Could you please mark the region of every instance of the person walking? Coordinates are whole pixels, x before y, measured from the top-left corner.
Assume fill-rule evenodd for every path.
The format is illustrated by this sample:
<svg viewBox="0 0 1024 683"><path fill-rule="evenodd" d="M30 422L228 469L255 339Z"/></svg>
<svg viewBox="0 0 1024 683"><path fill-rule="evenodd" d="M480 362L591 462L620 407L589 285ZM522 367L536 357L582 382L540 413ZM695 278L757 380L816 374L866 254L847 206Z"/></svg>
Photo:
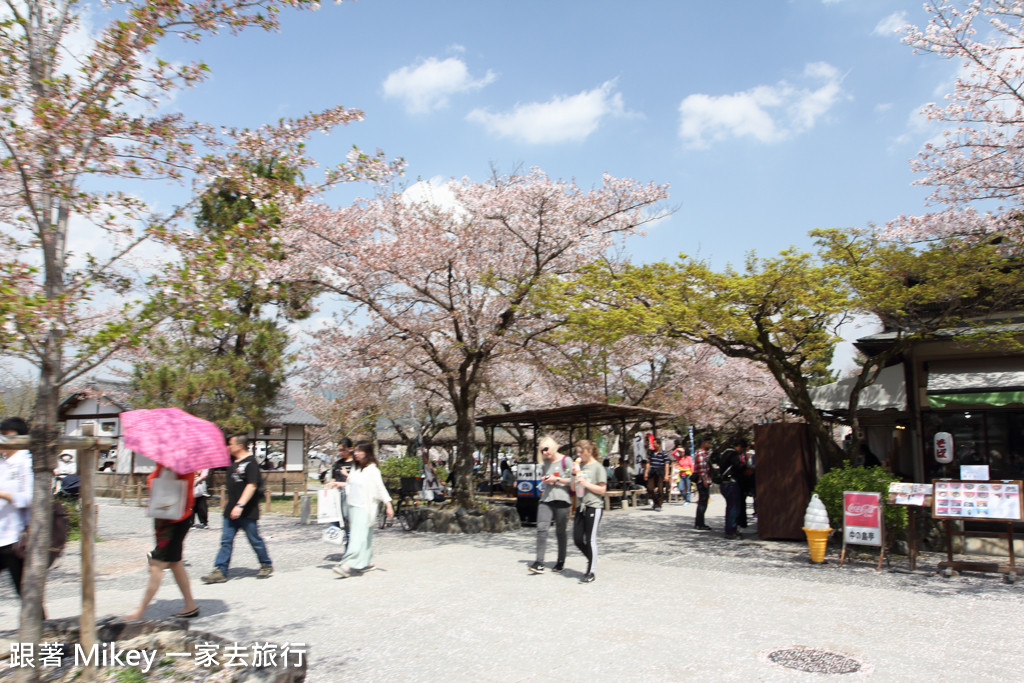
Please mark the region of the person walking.
<svg viewBox="0 0 1024 683"><path fill-rule="evenodd" d="M709 500L711 482L708 450L710 446L710 440L704 439L694 456L694 469L698 494L698 500L694 528L698 530L709 531L713 530L705 522L705 515Z"/></svg>
<svg viewBox="0 0 1024 683"><path fill-rule="evenodd" d="M586 573L580 580L581 584L594 582L597 556L597 534L604 503L603 498L606 492L606 471L597 460L597 447L591 440L580 440L575 448L579 459L579 473L574 478L573 484L576 488L577 498L577 508L574 520L574 543L587 559Z"/></svg>
<svg viewBox="0 0 1024 683"><path fill-rule="evenodd" d="M228 438L228 448L233 462L227 473L227 505L224 510L221 544L211 573L202 577L202 581L208 584L225 582L233 550L234 539L240 529L244 532L261 565L256 575L257 579L269 578L273 572L272 563L258 528L259 511L257 494L262 480L259 466L254 455L249 452L249 436L239 434Z"/></svg>
<svg viewBox="0 0 1024 683"><path fill-rule="evenodd" d="M664 493L664 484L668 478L669 456L662 448L651 453L645 468L645 478L647 490L652 503L652 510L661 512Z"/></svg>
<svg viewBox="0 0 1024 683"><path fill-rule="evenodd" d="M347 578L373 569L372 550L373 524L377 516L378 503L384 503L387 519L393 519L394 513L391 498L383 482L372 442L363 441L356 444L354 451L355 464L344 485L349 511L350 532L348 545L341 561L332 570L342 578Z"/></svg>
<svg viewBox="0 0 1024 683"><path fill-rule="evenodd" d="M349 527L349 512L346 500L346 491L344 485L355 464L353 456L353 441L347 437L343 437L338 445L339 456L332 467L328 488L339 488L340 502L340 507L342 518L342 522L332 522L331 525L339 528L344 527L344 545L348 543Z"/></svg>
<svg viewBox="0 0 1024 683"><path fill-rule="evenodd" d="M194 491L195 473L184 475L174 475L180 480L185 480L187 484L187 497L184 514L178 520L154 519L154 527L156 546L147 556L149 568L149 578L140 604L135 610L124 617L125 620L141 620L148 606L159 589L166 569L170 569L185 601L183 609L172 616L180 618L194 618L199 616L199 608L192 595L189 576L183 562L183 546L185 537L192 526L195 496ZM164 470L163 466L158 464L147 480L148 487L152 490L153 482Z"/></svg>
<svg viewBox="0 0 1024 683"><path fill-rule="evenodd" d="M20 598L24 561L15 551L15 547L27 525L32 497L33 476L31 456L28 450L0 450L0 574L6 570L10 575L16 593ZM29 428L27 422L21 417L11 417L0 422L0 433L4 436L28 436Z"/></svg>
<svg viewBox="0 0 1024 683"><path fill-rule="evenodd" d="M208 483L209 469L203 469L195 474L193 490L194 502L194 521L193 528L198 529L208 529Z"/></svg>
<svg viewBox="0 0 1024 683"><path fill-rule="evenodd" d="M539 456L541 464L541 480L544 486L537 513L537 533L535 561L527 567L530 573L539 574L545 570L544 562L548 535L550 527L553 521L555 525L557 548L557 560L551 571L561 573L566 557L568 536L567 531L571 508L571 491L570 487L573 465L571 459L559 453L557 442L548 435L539 441Z"/></svg>

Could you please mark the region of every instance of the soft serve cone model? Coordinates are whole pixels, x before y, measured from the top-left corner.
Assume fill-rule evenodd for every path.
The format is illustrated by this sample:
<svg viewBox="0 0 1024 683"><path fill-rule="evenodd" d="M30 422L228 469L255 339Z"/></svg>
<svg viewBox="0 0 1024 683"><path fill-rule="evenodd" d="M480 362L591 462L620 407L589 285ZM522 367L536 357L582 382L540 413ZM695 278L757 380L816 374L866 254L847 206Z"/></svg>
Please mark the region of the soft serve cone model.
<svg viewBox="0 0 1024 683"><path fill-rule="evenodd" d="M831 531L828 515L824 505L816 493L814 494L806 510L803 529L806 535L809 547L811 561L815 563L823 562L826 550L828 537Z"/></svg>

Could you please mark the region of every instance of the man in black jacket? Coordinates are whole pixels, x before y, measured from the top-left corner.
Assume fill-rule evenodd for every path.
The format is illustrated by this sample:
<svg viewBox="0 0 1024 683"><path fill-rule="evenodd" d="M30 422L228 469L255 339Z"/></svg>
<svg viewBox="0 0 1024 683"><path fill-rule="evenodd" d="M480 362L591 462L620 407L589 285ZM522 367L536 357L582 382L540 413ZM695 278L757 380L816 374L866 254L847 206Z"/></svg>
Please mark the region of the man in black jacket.
<svg viewBox="0 0 1024 683"><path fill-rule="evenodd" d="M736 442L722 453L720 461L721 475L720 489L726 503L725 538L732 540L739 539L738 527L741 500L739 480L742 474L743 464L739 448L742 448L740 440Z"/></svg>

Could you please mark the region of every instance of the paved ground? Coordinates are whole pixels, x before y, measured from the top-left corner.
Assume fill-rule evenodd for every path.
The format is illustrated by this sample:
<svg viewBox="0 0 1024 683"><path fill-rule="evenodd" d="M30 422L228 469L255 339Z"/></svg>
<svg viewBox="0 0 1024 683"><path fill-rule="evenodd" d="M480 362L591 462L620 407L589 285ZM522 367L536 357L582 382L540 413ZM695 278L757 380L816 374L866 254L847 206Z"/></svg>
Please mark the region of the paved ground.
<svg viewBox="0 0 1024 683"><path fill-rule="evenodd" d="M276 568L273 578L256 581L256 557L240 535L229 583L205 586L197 578L209 570L219 541L219 529L191 533L185 548L202 615L193 626L236 640L301 643L308 647L310 681L570 681L795 680L818 676L770 664L768 652L801 647L840 653L864 665L857 675L882 680L1018 680L1024 667L1024 633L1019 626L1024 588L983 574L949 579L934 575L936 557L924 556L917 573L907 571L905 558L894 558L892 568L875 573L873 563L810 565L805 544L725 540L720 534L692 530L693 507L672 504L659 513L644 509L606 514L601 527L596 583L578 584L585 562L572 547L564 574L528 575L535 533L532 527L504 535L452 536L406 533L396 528L379 533L375 542L379 570L351 580L336 579L330 568L339 557L335 548L321 543L317 526L302 527L294 518L268 516L261 523ZM100 505L98 614L122 615L136 604L145 581L144 554L152 546L150 526L141 509L108 501ZM51 574L47 603L52 618L78 614L77 552L71 549ZM180 597L169 576L146 616L157 619L181 609ZM0 578L0 631L17 628L17 609L7 578ZM723 499L715 495L707 522L722 530Z"/></svg>

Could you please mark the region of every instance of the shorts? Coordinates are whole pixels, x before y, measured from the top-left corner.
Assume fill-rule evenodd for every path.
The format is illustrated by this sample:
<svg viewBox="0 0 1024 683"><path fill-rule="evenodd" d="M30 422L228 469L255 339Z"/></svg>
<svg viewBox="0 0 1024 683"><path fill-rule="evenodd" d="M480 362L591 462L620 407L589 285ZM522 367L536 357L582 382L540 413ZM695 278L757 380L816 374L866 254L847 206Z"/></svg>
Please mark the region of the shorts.
<svg viewBox="0 0 1024 683"><path fill-rule="evenodd" d="M183 520L175 522L157 519L154 522L156 541L156 546L151 555L152 559L162 562L172 563L181 561L183 554L183 546L184 540L192 524L192 519L191 515Z"/></svg>

